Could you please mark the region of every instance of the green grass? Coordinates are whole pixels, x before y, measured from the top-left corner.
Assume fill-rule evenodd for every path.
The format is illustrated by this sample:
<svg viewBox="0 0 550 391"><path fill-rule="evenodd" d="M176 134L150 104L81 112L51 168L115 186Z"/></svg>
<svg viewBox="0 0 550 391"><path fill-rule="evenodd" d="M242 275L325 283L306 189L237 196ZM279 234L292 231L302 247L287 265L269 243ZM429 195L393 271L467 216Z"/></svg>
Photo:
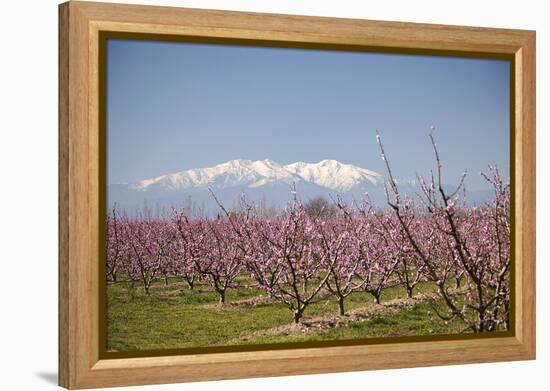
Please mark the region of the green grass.
<svg viewBox="0 0 550 391"><path fill-rule="evenodd" d="M435 315L430 303L422 302L394 313L383 312L368 319L351 323L347 326L299 334L261 334L266 330L292 323L290 310L284 305L277 302L253 305L248 304L230 305L236 301L250 299L262 295L261 291L249 288L229 289L226 296L227 304L221 307L217 305L218 297L208 285L197 284L191 292L181 280L172 279L166 288L161 280L151 285L150 294L146 295L138 283L121 282L107 285L107 331L108 351L127 351L217 346L248 343L256 344L366 338L403 335L429 335L455 333L460 332L462 325L457 323L446 324ZM339 313L336 299L332 298L311 305L305 310L303 322L315 317L330 317ZM346 298L346 312L374 305L372 295L358 291ZM383 291L382 302L405 297L405 291L398 286ZM429 293L434 289L428 283L418 286L415 292ZM433 303L443 311L445 307L440 303Z"/></svg>
<svg viewBox="0 0 550 391"><path fill-rule="evenodd" d="M400 311L395 313L376 316L369 320L354 322L349 327L335 328L321 331L308 335L299 334L287 335L264 336L257 338L253 338L247 339L244 343L249 344L318 341L361 339L376 337L387 337L431 335L458 333L462 330L461 325L457 322L447 325L434 314L431 305L427 303L419 303L414 308ZM444 309L441 303L436 304L443 311Z"/></svg>

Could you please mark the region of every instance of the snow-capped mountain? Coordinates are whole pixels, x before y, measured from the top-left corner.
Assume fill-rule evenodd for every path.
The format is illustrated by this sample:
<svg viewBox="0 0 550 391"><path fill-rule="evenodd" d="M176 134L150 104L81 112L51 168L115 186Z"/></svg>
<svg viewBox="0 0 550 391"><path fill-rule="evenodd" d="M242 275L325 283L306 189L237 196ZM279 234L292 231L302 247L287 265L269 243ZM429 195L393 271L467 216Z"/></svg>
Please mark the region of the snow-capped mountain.
<svg viewBox="0 0 550 391"><path fill-rule="evenodd" d="M376 184L381 182L382 177L379 173L352 165L341 163L335 160L324 160L313 164L310 163L298 162L283 166L289 171L295 174L305 181L337 191L348 191L362 183L368 182Z"/></svg>
<svg viewBox="0 0 550 391"><path fill-rule="evenodd" d="M142 191L149 191L153 189L179 190L191 188L225 188L237 186L242 187L257 188L271 184L288 184L305 182L339 192L347 191L364 182L375 184L381 180L381 175L373 171L355 166L341 163L335 160L324 160L317 163L310 163L298 162L286 165L281 165L269 159L255 161L238 159L219 164L212 167L193 169L143 180L128 185L131 189Z"/></svg>
<svg viewBox="0 0 550 391"><path fill-rule="evenodd" d="M107 195L109 208L117 207L131 214L141 213L145 206L159 210L169 211L171 207L194 209L196 214L215 215L219 210L218 201L228 208L238 208L240 197L244 193L249 200L268 208L282 209L291 198L291 190L296 187L299 198L305 201L318 196L329 198L338 194L348 201L361 199L367 192L371 201L382 207L387 204L382 175L365 168L339 162L335 160L323 160L317 163L297 162L283 165L268 159L255 161L238 159L219 164L211 167L191 169L131 183L115 184L109 185ZM418 193L418 187L415 181L398 180L403 195L414 196ZM491 192L469 192L469 202L480 203L490 198ZM213 197L210 190L216 195L217 201Z"/></svg>
<svg viewBox="0 0 550 391"><path fill-rule="evenodd" d="M296 186L300 197L306 200L311 197L344 194L361 197L365 191L376 191L382 181L381 175L373 171L333 160L324 160L317 163L298 162L286 165L282 165L269 159L255 161L239 159L219 164L211 167L191 169L131 183L111 184L108 188L108 204L110 209L116 204L119 208L131 211L141 210L145 203L151 207L159 207L167 210L172 206L179 207L193 205L211 212L218 209L209 190L210 188L221 202L230 207L235 207L243 191L248 198L257 202L261 201L279 209L290 199L292 186Z"/></svg>

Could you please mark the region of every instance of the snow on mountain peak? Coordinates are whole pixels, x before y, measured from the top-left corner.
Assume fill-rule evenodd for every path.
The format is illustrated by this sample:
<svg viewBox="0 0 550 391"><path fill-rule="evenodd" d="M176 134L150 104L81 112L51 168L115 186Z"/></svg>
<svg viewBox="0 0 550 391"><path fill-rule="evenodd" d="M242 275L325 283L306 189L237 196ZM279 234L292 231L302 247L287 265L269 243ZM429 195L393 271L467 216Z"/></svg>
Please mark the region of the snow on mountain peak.
<svg viewBox="0 0 550 391"><path fill-rule="evenodd" d="M309 182L335 190L346 191L363 182L367 181L374 184L378 183L381 179L381 175L373 171L352 165L341 163L335 160L323 160L317 163L310 163L298 162L284 166L289 170Z"/></svg>
<svg viewBox="0 0 550 391"><path fill-rule="evenodd" d="M298 162L286 165L282 165L270 159L253 161L241 159L235 159L211 167L191 169L150 179L141 180L130 185L133 190L147 191L154 188L163 188L167 190L213 187L223 188L235 186L258 187L270 184L308 182L337 191L346 191L363 182L378 183L381 179L381 175L370 170L332 160L323 160L317 163Z"/></svg>

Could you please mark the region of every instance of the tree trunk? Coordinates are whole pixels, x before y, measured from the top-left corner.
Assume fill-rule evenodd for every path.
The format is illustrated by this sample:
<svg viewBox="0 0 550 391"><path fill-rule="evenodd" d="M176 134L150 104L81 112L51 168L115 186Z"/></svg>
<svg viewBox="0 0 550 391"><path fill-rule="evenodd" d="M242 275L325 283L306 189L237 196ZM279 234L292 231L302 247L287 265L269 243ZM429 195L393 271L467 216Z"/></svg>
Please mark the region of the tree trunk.
<svg viewBox="0 0 550 391"><path fill-rule="evenodd" d="M294 312L294 323L296 324L300 323L300 320L302 316L302 311L298 310L300 309L295 309Z"/></svg>
<svg viewBox="0 0 550 391"><path fill-rule="evenodd" d="M484 314L481 310L478 310L478 332L482 332L486 331L485 329L486 323L485 325Z"/></svg>
<svg viewBox="0 0 550 391"><path fill-rule="evenodd" d="M381 300L380 299L381 293L376 292L372 293L372 294L375 300L376 304L381 304Z"/></svg>
<svg viewBox="0 0 550 391"><path fill-rule="evenodd" d="M344 298L345 297L341 296L338 299L339 311L339 315L343 316L344 315L345 315Z"/></svg>
<svg viewBox="0 0 550 391"><path fill-rule="evenodd" d="M413 289L415 288L411 287L406 287L407 293L407 298L412 299L413 297Z"/></svg>
<svg viewBox="0 0 550 391"><path fill-rule="evenodd" d="M149 290L153 280L153 278L149 276L145 276L141 279L143 280L144 288L146 294L149 295Z"/></svg>
<svg viewBox="0 0 550 391"><path fill-rule="evenodd" d="M455 289L459 289L460 287L461 279L460 277L456 277L455 280Z"/></svg>
<svg viewBox="0 0 550 391"><path fill-rule="evenodd" d="M225 290L222 290L218 292L219 294L219 304L220 306L225 304L226 299L225 294Z"/></svg>
<svg viewBox="0 0 550 391"><path fill-rule="evenodd" d="M167 286L168 286L168 278L166 275L164 278L164 285Z"/></svg>

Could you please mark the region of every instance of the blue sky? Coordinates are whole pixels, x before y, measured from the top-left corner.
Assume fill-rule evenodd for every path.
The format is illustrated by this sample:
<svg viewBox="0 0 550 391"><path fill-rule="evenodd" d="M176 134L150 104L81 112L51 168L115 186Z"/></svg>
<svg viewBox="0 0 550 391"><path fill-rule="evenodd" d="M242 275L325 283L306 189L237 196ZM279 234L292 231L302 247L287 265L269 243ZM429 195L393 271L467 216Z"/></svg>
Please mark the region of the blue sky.
<svg viewBox="0 0 550 391"><path fill-rule="evenodd" d="M197 167L206 167L233 159L272 159L282 164L298 161L315 162L325 159L333 159L386 173L375 140L375 131L379 129L396 178L413 179L416 172L425 173L435 165L428 138L429 128L433 124L443 161L446 183L455 183L464 169L469 171L468 187L471 191L487 187L477 174L489 164L497 164L503 173L509 173L509 62L501 60L290 49L123 40L109 40L107 50L107 174L109 183L128 182Z"/></svg>

